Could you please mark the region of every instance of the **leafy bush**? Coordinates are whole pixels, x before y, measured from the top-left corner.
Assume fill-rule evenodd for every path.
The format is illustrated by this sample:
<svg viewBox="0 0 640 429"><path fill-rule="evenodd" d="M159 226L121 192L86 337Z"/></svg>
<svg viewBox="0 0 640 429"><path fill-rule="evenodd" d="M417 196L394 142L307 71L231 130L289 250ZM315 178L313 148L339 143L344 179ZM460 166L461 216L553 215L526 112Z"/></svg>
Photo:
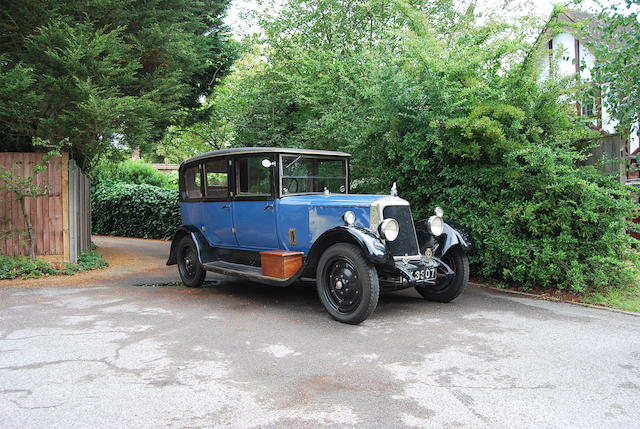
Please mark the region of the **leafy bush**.
<svg viewBox="0 0 640 429"><path fill-rule="evenodd" d="M147 184L160 187L168 187L169 183L168 177L154 168L149 164L141 160L128 160L118 165L118 173L117 180L125 183L138 184Z"/></svg>
<svg viewBox="0 0 640 429"><path fill-rule="evenodd" d="M232 124L236 140L254 144L343 150L353 153L354 192L387 193L393 181L397 181L402 196L411 201L416 218L428 217L437 204L444 208L446 217L469 227L479 249L472 257L474 275L501 281L580 291L590 287L624 285L638 269L625 228L635 209L628 192L616 179L577 165L599 134L590 130L575 114L573 82L553 77L540 83L536 47L527 42L527 36L539 34L539 29L512 19L509 23L488 15L478 19L471 7L461 13L448 1L418 2L416 10L406 2L384 2L385 7L370 8L368 1L320 0L325 13L321 17L302 0L289 0L279 15L265 16L265 43L244 62L252 67L238 67L212 99L226 113L225 123Z"/></svg>
<svg viewBox="0 0 640 429"><path fill-rule="evenodd" d="M0 279L29 278L37 278L52 275L72 275L79 272L107 267L109 265L100 254L93 252L86 252L79 255L77 264L67 264L60 268L55 268L48 263L40 259L32 260L25 256L18 256L12 257L0 255Z"/></svg>
<svg viewBox="0 0 640 429"><path fill-rule="evenodd" d="M91 251L81 253L78 257L78 263L76 264L80 269L80 271L102 268L104 268L109 265L105 259L98 253ZM91 246L95 248L95 244Z"/></svg>
<svg viewBox="0 0 640 429"><path fill-rule="evenodd" d="M56 274L57 270L44 261L39 259L32 260L25 256L18 256L12 257L0 255L0 279L11 279L20 277L25 278L36 278L44 276Z"/></svg>
<svg viewBox="0 0 640 429"><path fill-rule="evenodd" d="M173 189L177 190L179 187L179 175L178 171L172 171L165 175L168 183L165 187L169 189Z"/></svg>
<svg viewBox="0 0 640 429"><path fill-rule="evenodd" d="M142 160L127 160L120 162L106 160L101 162L94 172L94 185L105 181L109 182L113 181L134 184L145 184L172 189L177 189L177 181L162 173L157 170L150 164Z"/></svg>
<svg viewBox="0 0 640 429"><path fill-rule="evenodd" d="M180 224L180 215L178 203L178 195L176 191L146 184L131 184L116 182L102 182L92 188L92 232L95 234L145 238L168 239L172 237L176 229Z"/></svg>

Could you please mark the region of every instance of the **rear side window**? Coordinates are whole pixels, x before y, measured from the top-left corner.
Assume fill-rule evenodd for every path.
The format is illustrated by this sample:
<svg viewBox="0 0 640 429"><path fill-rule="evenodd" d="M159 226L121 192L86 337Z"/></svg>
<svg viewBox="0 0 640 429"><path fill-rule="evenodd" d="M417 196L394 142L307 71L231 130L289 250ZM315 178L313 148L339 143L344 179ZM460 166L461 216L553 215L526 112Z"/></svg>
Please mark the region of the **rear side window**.
<svg viewBox="0 0 640 429"><path fill-rule="evenodd" d="M261 161L267 157L263 156L251 156L253 157L239 158L236 162L236 172L237 194L240 196L271 196L271 168L264 167Z"/></svg>
<svg viewBox="0 0 640 429"><path fill-rule="evenodd" d="M228 195L228 161L225 159L218 159L216 160L209 161L204 164L205 172L205 189L206 197L215 198L226 198Z"/></svg>
<svg viewBox="0 0 640 429"><path fill-rule="evenodd" d="M184 170L184 191L185 197L191 199L198 198L202 198L201 176L200 171L200 166L201 165L197 164L189 167Z"/></svg>

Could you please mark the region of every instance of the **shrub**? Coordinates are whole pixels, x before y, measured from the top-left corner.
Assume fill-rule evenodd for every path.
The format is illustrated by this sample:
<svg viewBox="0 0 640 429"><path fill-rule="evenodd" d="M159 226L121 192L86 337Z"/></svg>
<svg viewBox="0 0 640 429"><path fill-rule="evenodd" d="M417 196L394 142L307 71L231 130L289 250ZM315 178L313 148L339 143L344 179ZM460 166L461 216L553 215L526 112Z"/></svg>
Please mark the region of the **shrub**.
<svg viewBox="0 0 640 429"><path fill-rule="evenodd" d="M169 187L169 180L167 176L154 168L149 164L141 160L128 160L118 165L118 173L117 180L125 183L138 184L146 184L161 187Z"/></svg>
<svg viewBox="0 0 640 429"><path fill-rule="evenodd" d="M21 278L25 279L32 278L37 278L52 275L70 275L87 270L103 268L109 265L100 254L93 252L86 252L79 255L77 264L67 264L60 268L55 268L48 263L40 259L32 260L25 256L18 256L12 257L0 255L0 279L8 279Z"/></svg>
<svg viewBox="0 0 640 429"><path fill-rule="evenodd" d="M0 255L0 279L11 279L20 277L25 278L36 278L57 273L57 271L47 263L39 259L32 260L25 256L18 256L12 257Z"/></svg>
<svg viewBox="0 0 640 429"><path fill-rule="evenodd" d="M431 2L432 9L426 13L404 1L360 15L343 13L350 5L368 2L323 1L336 13L319 16L301 0L289 1L281 13L266 18L266 37L259 53L247 56L248 67L239 67L212 97L226 115L237 141L267 146L278 145L344 150L353 153L354 193L385 193L396 180L402 196L410 201L417 219L429 216L437 204L444 208L446 218L468 226L478 247L472 258L474 275L498 281L581 291L589 287L626 285L633 270L639 270L625 229L635 207L627 191L616 179L577 165L598 134L589 129L583 119L575 117L575 83L552 74L544 83L539 80L539 47L528 44L526 35L540 32L517 20L507 22L488 16L475 16L472 7L460 13L452 2ZM342 25L350 31L334 31Z"/></svg>
<svg viewBox="0 0 640 429"><path fill-rule="evenodd" d="M459 86L448 64L442 64L443 76L436 76L427 65L419 63L417 67L407 69L411 74L399 73L388 79L389 89L380 100L381 107L394 121L380 121L370 126L357 167L363 176L378 185L390 176L396 179L402 196L411 201L418 219L428 217L436 205L443 206L447 218L468 226L477 245L477 251L471 258L473 272L477 277L529 287L537 286L582 292L590 288L629 284L638 265L627 264L633 256L626 230L635 206L628 190L614 177L601 174L592 167L578 167L585 138L592 137L581 123L570 116L559 95L561 88L552 83L542 86L522 68L506 75L487 78L497 88L488 90L479 78ZM456 100L464 98L466 103L440 102L436 100Z"/></svg>
<svg viewBox="0 0 640 429"><path fill-rule="evenodd" d="M429 216L436 204L447 208L446 217L454 219L470 228L478 247L471 259L477 276L498 281L505 281L527 287L539 286L580 292L589 288L628 284L634 277L625 260L633 258L629 243L631 239L626 233L626 218L633 206L628 197L628 191L613 178L602 175L590 167L575 167L570 158L558 156L562 151L541 147L520 150L506 156L502 166L452 166L436 175L429 189L420 187L419 180L414 179L402 180L406 197L416 204L418 217Z"/></svg>
<svg viewBox="0 0 640 429"><path fill-rule="evenodd" d="M162 188L146 184L131 184L116 182L103 182L92 188L92 232L95 234L145 238L168 239L172 237L176 229L180 224L180 216L177 191Z"/></svg>
<svg viewBox="0 0 640 429"><path fill-rule="evenodd" d="M95 169L93 183L96 185L102 182L111 182L113 181L134 184L145 184L172 189L177 189L177 181L155 169L152 165L142 160L128 160L121 162L117 162L105 160Z"/></svg>

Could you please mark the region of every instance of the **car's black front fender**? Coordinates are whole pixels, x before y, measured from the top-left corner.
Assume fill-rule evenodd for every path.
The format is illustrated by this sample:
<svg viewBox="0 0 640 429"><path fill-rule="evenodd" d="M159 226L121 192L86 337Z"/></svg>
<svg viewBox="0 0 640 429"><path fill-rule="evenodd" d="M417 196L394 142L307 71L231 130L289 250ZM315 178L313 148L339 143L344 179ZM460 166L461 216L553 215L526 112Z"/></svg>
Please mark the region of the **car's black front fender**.
<svg viewBox="0 0 640 429"><path fill-rule="evenodd" d="M466 228L453 221L446 221L444 225L443 233L436 238L429 231L427 224L428 220L422 220L415 223L416 231L421 252L428 245L432 245L438 242L438 247L435 253L436 256L440 257L444 255L453 247L458 245L466 252L473 250L475 246L470 233Z"/></svg>
<svg viewBox="0 0 640 429"><path fill-rule="evenodd" d="M345 242L354 244L360 247L366 259L372 263L378 265L387 265L393 267L394 263L393 257L388 251L381 239L369 230L361 227L343 225L332 228L326 231L315 240L307 256L308 274L315 269L320 258L324 251L332 245Z"/></svg>
<svg viewBox="0 0 640 429"><path fill-rule="evenodd" d="M172 240L169 257L166 265L175 265L177 262L178 247L181 240L186 236L190 236L197 250L199 260L201 264L210 261L210 245L200 230L195 225L181 225L176 231Z"/></svg>

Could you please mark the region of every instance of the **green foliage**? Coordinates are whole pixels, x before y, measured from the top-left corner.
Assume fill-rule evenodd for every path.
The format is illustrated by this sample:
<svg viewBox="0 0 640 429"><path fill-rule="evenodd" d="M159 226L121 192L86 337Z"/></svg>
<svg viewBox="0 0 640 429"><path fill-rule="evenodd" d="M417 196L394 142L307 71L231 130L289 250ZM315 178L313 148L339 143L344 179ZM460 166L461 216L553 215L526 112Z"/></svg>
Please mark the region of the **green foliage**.
<svg viewBox="0 0 640 429"><path fill-rule="evenodd" d="M23 256L18 256L12 257L0 255L0 279L29 278L36 278L53 275L72 275L79 272L107 267L109 265L100 254L93 252L86 252L79 255L77 264L67 264L60 268L55 268L48 263L40 259L33 260Z"/></svg>
<svg viewBox="0 0 640 429"><path fill-rule="evenodd" d="M628 129L640 121L640 68L638 64L640 60L640 0L626 0L624 6L620 6L614 3L603 9L597 18L596 24L591 30L593 42L594 55L598 60L594 68L593 73L599 83L607 83L601 86L603 101L619 122L622 128Z"/></svg>
<svg viewBox="0 0 640 429"><path fill-rule="evenodd" d="M85 2L8 0L0 14L0 94L9 100L0 111L0 140L7 149L31 149L31 137L40 137L55 143L67 138L70 152L85 171L90 171L102 154L111 149L115 140L120 148L147 147L161 138L166 127L171 124L192 123L207 114L200 107L199 96L207 94L225 73L235 54L234 44L230 39L222 20L229 0L206 0L195 2L187 0L93 0Z"/></svg>
<svg viewBox="0 0 640 429"><path fill-rule="evenodd" d="M593 286L625 284L638 265L628 265L630 241L625 232L634 207L628 192L615 178L604 176L591 168L576 166L596 135L570 114L575 110L565 96L571 89L562 80L539 83L536 50L527 40L540 30L527 19L506 21L492 16L479 17L471 4L454 6L451 1L403 2L320 0L313 2L290 0L278 16L263 18L266 36L259 47L245 53L244 64L260 63L257 67L238 67L214 93L216 104L234 100L234 106L224 111L235 143L344 150L353 153L354 192L387 192L393 181L397 181L402 196L410 200L417 218L428 217L437 204L445 208L446 217L469 227L479 249L472 257L474 274L499 281L580 291Z"/></svg>
<svg viewBox="0 0 640 429"><path fill-rule="evenodd" d="M91 251L81 253L78 257L78 261L77 266L79 271L83 271L108 267L109 264L104 259L101 254Z"/></svg>
<svg viewBox="0 0 640 429"><path fill-rule="evenodd" d="M94 185L105 181L118 182L133 184L146 184L164 188L177 189L177 181L168 175L162 173L147 163L142 160L128 160L121 162L115 162L103 160L97 167L94 173Z"/></svg>
<svg viewBox="0 0 640 429"><path fill-rule="evenodd" d="M3 145L8 150L16 150L29 138L18 137L30 133L32 124L36 117L36 107L43 97L35 93L33 86L35 79L32 68L21 63L11 64L7 55L3 53L0 57L0 100L4 100L0 106L0 135L7 136L16 136L10 139L4 138Z"/></svg>
<svg viewBox="0 0 640 429"><path fill-rule="evenodd" d="M180 216L177 191L158 187L146 184L131 184L115 182L102 182L92 189L92 229L94 234L147 238L168 239L172 237L180 223Z"/></svg>
<svg viewBox="0 0 640 429"><path fill-rule="evenodd" d="M36 278L44 276L57 274L57 270L44 261L37 259L33 260L24 256L18 256L12 257L0 255L0 279L27 278Z"/></svg>
<svg viewBox="0 0 640 429"><path fill-rule="evenodd" d="M618 308L629 311L640 312L640 278L637 278L634 284L626 288L601 288L586 296L584 301L590 303Z"/></svg>

